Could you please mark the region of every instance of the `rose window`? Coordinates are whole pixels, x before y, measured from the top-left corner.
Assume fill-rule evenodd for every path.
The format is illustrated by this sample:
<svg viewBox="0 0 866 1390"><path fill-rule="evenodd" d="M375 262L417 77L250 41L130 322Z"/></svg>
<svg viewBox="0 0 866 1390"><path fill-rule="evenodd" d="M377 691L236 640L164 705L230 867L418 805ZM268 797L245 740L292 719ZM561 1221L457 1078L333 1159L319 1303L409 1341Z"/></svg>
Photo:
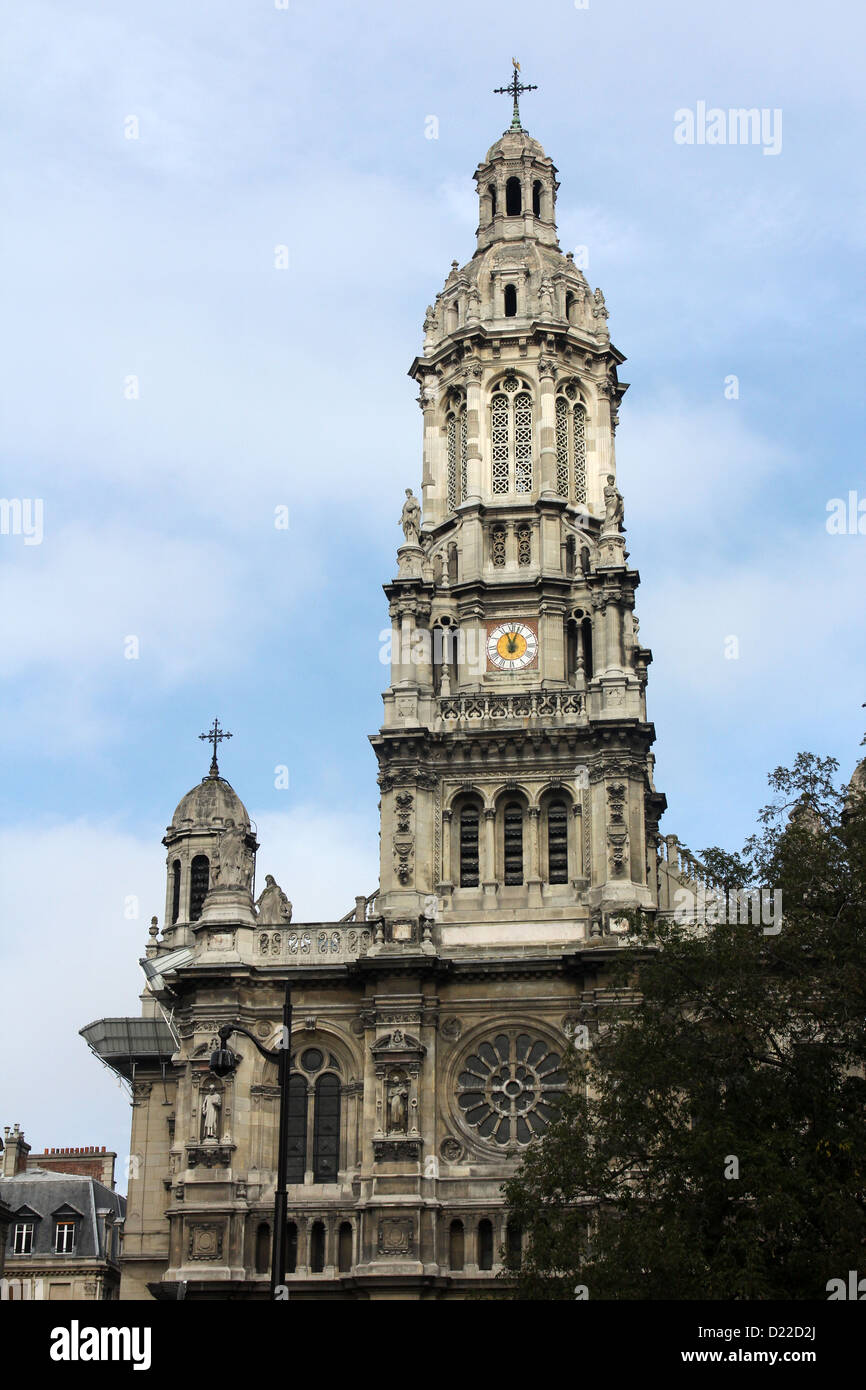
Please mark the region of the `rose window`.
<svg viewBox="0 0 866 1390"><path fill-rule="evenodd" d="M464 1060L457 1082L457 1100L466 1122L481 1137L503 1145L514 1142L525 1144L544 1133L556 1115L558 1104L567 1082L560 1054L552 1050L549 1044L524 1032L500 1034L479 1044Z"/></svg>

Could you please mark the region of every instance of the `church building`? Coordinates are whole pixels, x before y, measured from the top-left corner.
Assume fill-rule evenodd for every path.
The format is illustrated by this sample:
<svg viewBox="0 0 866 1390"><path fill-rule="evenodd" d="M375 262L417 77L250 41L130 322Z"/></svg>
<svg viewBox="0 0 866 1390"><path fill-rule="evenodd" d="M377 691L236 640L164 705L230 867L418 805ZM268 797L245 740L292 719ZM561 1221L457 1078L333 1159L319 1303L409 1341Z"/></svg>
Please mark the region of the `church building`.
<svg viewBox="0 0 866 1390"><path fill-rule="evenodd" d="M658 834L666 797L655 789L645 694L651 653L641 640L634 611L639 575L629 562L614 451L624 357L610 341L606 301L556 239L557 169L521 121L515 68L512 123L477 166L478 245L464 266L455 261L424 320L424 346L410 368L423 418L420 500L408 488L395 576L385 585L391 623L391 667L382 726L373 738L382 816L379 890L334 921L296 923L287 896L271 874L256 897L257 838L241 798L219 770L216 721L210 773L182 797L166 830L166 912L147 943L142 1017L99 1020L82 1031L94 1051L128 1081L132 1094L129 1190L123 1249L121 1298L268 1298L280 1097L276 1064L240 1033L229 1038L239 1064L223 1078L209 1070L220 1027L239 1024L268 1051L278 1045L287 977L292 989L286 1282L290 1299L465 1298L495 1291L505 1249L517 1252L522 1232L507 1225L501 1186L554 1116L576 1025L596 1022L610 1000L606 974L626 935L628 908L665 909L689 868L678 864L676 839Z"/></svg>

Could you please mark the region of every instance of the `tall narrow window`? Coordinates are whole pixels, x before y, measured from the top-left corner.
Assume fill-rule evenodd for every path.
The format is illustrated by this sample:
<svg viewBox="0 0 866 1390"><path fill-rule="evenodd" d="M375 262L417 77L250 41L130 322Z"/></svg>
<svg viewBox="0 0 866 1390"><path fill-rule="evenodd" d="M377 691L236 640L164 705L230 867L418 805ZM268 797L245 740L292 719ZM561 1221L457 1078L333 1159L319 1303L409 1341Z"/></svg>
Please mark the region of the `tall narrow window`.
<svg viewBox="0 0 866 1390"><path fill-rule="evenodd" d="M585 412L577 396L577 389L572 382L565 387L565 394L557 397L555 409L556 457L556 485L557 495L586 503L586 461Z"/></svg>
<svg viewBox="0 0 866 1390"><path fill-rule="evenodd" d="M447 438L447 501L448 509L452 511L456 509L458 500L457 487L457 438L458 422L454 413L448 413L446 430Z"/></svg>
<svg viewBox="0 0 866 1390"><path fill-rule="evenodd" d="M478 1224L478 1266L480 1270L493 1270L493 1229L491 1221L483 1218Z"/></svg>
<svg viewBox="0 0 866 1390"><path fill-rule="evenodd" d="M464 1230L463 1223L458 1220L451 1221L449 1236L449 1266L452 1271L462 1271L464 1267Z"/></svg>
<svg viewBox="0 0 866 1390"><path fill-rule="evenodd" d="M551 884L568 883L568 808L564 801L551 801L548 812L548 879Z"/></svg>
<svg viewBox="0 0 866 1390"><path fill-rule="evenodd" d="M55 1235L55 1254L69 1254L74 1252L75 1246L75 1221L57 1221Z"/></svg>
<svg viewBox="0 0 866 1390"><path fill-rule="evenodd" d="M518 803L510 803L505 807L504 816L504 881L506 885L523 884L523 807Z"/></svg>
<svg viewBox="0 0 866 1390"><path fill-rule="evenodd" d="M493 397L492 406L492 489L494 494L507 494L509 490L509 434L510 410L508 398L502 394L498 394Z"/></svg>
<svg viewBox="0 0 866 1390"><path fill-rule="evenodd" d="M180 907L181 865L180 860L174 860L172 866L172 915L171 920L173 924L177 923L179 917Z"/></svg>
<svg viewBox="0 0 866 1390"><path fill-rule="evenodd" d="M522 209L522 192L520 179L513 176L506 181L506 216L520 215Z"/></svg>
<svg viewBox="0 0 866 1390"><path fill-rule="evenodd" d="M286 1273L295 1273L297 1269L298 1239L298 1230L296 1222L288 1222L286 1232Z"/></svg>
<svg viewBox="0 0 866 1390"><path fill-rule="evenodd" d="M496 496L513 492L520 494L531 493L533 484L532 398L524 383L515 377L506 377L502 391L495 394L491 400L492 480L492 491Z"/></svg>
<svg viewBox="0 0 866 1390"><path fill-rule="evenodd" d="M209 886L209 861L206 855L196 855L192 860L190 872L190 921L196 921L200 918L204 902Z"/></svg>
<svg viewBox="0 0 866 1390"><path fill-rule="evenodd" d="M286 1171L286 1183L304 1183L306 1163L307 1111L307 1083L302 1075L295 1073L290 1077L288 1100L288 1153Z"/></svg>
<svg viewBox="0 0 866 1390"><path fill-rule="evenodd" d="M464 808L460 817L460 887L477 887L479 882L479 817L477 808L469 806Z"/></svg>
<svg viewBox="0 0 866 1390"><path fill-rule="evenodd" d="M467 447L468 443L467 426L467 412L464 408L460 413L459 428L459 446L458 450L459 466L459 500L465 501L468 494L468 456Z"/></svg>
<svg viewBox="0 0 866 1390"><path fill-rule="evenodd" d="M536 180L533 184L532 196L533 206L533 213L535 217L541 217L541 211L542 187L540 180Z"/></svg>
<svg viewBox="0 0 866 1390"><path fill-rule="evenodd" d="M488 191L489 191L491 214L491 218L495 218L497 211L497 196L495 184L491 184Z"/></svg>
<svg viewBox="0 0 866 1390"><path fill-rule="evenodd" d="M19 1222L14 1226L13 1247L13 1253L17 1255L32 1253L34 1222Z"/></svg>
<svg viewBox="0 0 866 1390"><path fill-rule="evenodd" d="M255 1271L260 1274L268 1272L270 1265L271 1244L270 1227L267 1223L261 1223L257 1226L255 1249Z"/></svg>
<svg viewBox="0 0 866 1390"><path fill-rule="evenodd" d="M512 317L517 315L517 290L515 284L506 284L504 290L504 313L506 317Z"/></svg>
<svg viewBox="0 0 866 1390"><path fill-rule="evenodd" d="M314 1145L313 1166L315 1182L335 1182L337 1178L339 1153L340 1099L340 1083L338 1077L326 1072L318 1078L315 1087Z"/></svg>
<svg viewBox="0 0 866 1390"><path fill-rule="evenodd" d="M325 1227L323 1222L317 1221L312 1224L310 1239L310 1273L322 1273L325 1265Z"/></svg>
<svg viewBox="0 0 866 1390"><path fill-rule="evenodd" d="M593 654L592 621L587 615L581 620L581 629L583 640L583 650L584 664L586 679L589 680L593 678Z"/></svg>
<svg viewBox="0 0 866 1390"><path fill-rule="evenodd" d="M352 1255L353 1235L351 1223L347 1222L342 1222L339 1228L338 1243L338 1267L340 1273L349 1273L352 1266Z"/></svg>
<svg viewBox="0 0 866 1390"><path fill-rule="evenodd" d="M506 1238L506 1245L509 1269L520 1269L522 1257L522 1231L519 1223L512 1219L507 1223Z"/></svg>

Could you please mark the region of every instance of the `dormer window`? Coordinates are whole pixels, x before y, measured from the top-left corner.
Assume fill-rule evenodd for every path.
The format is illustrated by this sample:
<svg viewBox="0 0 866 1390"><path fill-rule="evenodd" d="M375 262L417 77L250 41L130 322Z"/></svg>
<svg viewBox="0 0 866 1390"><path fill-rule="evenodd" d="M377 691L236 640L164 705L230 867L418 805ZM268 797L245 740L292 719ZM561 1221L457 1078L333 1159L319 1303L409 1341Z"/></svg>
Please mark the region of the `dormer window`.
<svg viewBox="0 0 866 1390"><path fill-rule="evenodd" d="M70 1254L75 1252L75 1240L76 1222L70 1218L56 1221L54 1254Z"/></svg>
<svg viewBox="0 0 866 1390"><path fill-rule="evenodd" d="M516 285L512 284L506 284L504 290L504 312L506 317L512 317L517 315L517 292Z"/></svg>
<svg viewBox="0 0 866 1390"><path fill-rule="evenodd" d="M511 216L520 215L522 208L522 195L521 182L518 177L513 176L506 181L506 215Z"/></svg>

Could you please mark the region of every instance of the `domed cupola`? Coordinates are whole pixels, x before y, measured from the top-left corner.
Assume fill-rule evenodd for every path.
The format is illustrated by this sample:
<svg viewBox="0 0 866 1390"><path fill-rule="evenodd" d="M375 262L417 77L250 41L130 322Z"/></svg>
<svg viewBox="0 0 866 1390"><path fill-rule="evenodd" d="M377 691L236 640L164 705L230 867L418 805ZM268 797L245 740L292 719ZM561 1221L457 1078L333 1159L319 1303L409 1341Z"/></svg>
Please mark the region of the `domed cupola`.
<svg viewBox="0 0 866 1390"><path fill-rule="evenodd" d="M213 743L213 755L209 773L180 799L163 839L167 852L167 887L163 937L177 945L181 945L187 929L202 918L207 899L210 909L217 899L225 899L223 907L239 908L245 918L252 909L252 891L257 839L246 808L229 782L219 774L216 749L218 741L232 736L220 730L216 719L213 729L204 737Z"/></svg>
<svg viewBox="0 0 866 1390"><path fill-rule="evenodd" d="M519 64L514 59L514 76L508 87L495 90L513 95L514 107L511 125L491 147L475 174L479 198L478 251L484 250L496 242L527 238L558 249L555 219L555 199L559 185L556 179L557 170L539 142L530 136L522 127L518 102L519 93L536 89L518 82Z"/></svg>

